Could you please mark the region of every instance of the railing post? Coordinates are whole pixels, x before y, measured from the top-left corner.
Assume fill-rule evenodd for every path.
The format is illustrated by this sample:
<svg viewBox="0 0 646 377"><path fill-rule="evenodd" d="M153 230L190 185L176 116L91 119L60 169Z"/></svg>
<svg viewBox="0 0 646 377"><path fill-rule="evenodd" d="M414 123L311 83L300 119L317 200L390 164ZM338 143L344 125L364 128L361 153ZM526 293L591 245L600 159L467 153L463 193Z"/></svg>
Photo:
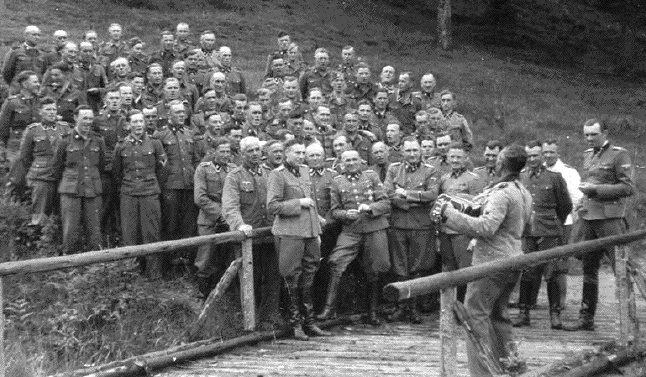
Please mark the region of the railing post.
<svg viewBox="0 0 646 377"><path fill-rule="evenodd" d="M441 349L440 350L440 376L445 377L455 377L457 372L457 339L456 335L457 323L453 309L454 304L456 300L456 287L451 287L441 290L440 334Z"/></svg>
<svg viewBox="0 0 646 377"><path fill-rule="evenodd" d="M5 318L3 308L4 310L4 277L0 277L0 377L6 377L5 350L4 335L5 329Z"/></svg>
<svg viewBox="0 0 646 377"><path fill-rule="evenodd" d="M255 303L254 288L253 265L252 242L252 238L245 238L241 244L242 264L239 273L241 292L241 304L243 316L244 329L248 331L254 331L256 326L255 321Z"/></svg>
<svg viewBox="0 0 646 377"><path fill-rule="evenodd" d="M615 256L616 297L618 301L619 315L619 333L618 345L625 347L629 345L634 347L639 341L639 325L637 319L636 305L632 281L628 269L628 261L630 258L631 250L627 245L614 246Z"/></svg>

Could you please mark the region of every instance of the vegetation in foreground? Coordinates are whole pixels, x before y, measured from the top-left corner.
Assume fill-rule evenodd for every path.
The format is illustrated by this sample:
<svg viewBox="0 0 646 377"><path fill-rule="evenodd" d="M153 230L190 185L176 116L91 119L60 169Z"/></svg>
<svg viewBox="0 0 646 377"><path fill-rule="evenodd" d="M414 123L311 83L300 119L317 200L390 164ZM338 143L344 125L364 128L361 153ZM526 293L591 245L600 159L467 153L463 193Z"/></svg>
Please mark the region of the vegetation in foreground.
<svg viewBox="0 0 646 377"><path fill-rule="evenodd" d="M346 44L353 44L368 63L377 68L387 64L412 71L416 75L429 71L437 74L439 87L451 87L459 96L459 109L472 123L478 145L491 138L522 142L534 138L557 137L561 142L564 161L579 167L584 147L579 127L585 119L599 115L611 124L611 139L630 150L637 167L635 178L639 192L634 201L631 224L642 227L646 206L646 178L643 173L646 112L643 103L646 91L636 83L582 73L573 68L557 68L529 63L469 44L459 44L452 52L440 52L434 48L433 26L428 25L429 15L407 11L384 3L365 0L317 2L303 0L247 3L222 0L215 6L199 7L200 0L185 1L181 10L165 5L162 10L134 9L108 1L72 0L7 0L8 16L0 21L0 33L6 45L18 40L25 24L38 24L47 35L60 28L67 29L73 38L79 38L86 29L95 28L103 37L110 22L122 22L127 36L140 35L153 50L158 42L158 31L173 27L179 20L188 21L193 30L214 29L219 42L233 47L235 64L246 72L252 87L259 87L265 63L264 55L274 48L274 35L281 29L290 30L308 59L316 46L327 46L334 55ZM31 376L71 370L87 364L97 364L170 347L184 341L184 333L196 316L196 302L190 282L180 279L168 283L150 282L139 276L132 262L120 262L52 273L7 279L5 314L8 322L6 340L10 376ZM10 250L10 258L17 259L58 255L55 222L40 235L23 225L28 216L24 207L0 207L0 250Z"/></svg>

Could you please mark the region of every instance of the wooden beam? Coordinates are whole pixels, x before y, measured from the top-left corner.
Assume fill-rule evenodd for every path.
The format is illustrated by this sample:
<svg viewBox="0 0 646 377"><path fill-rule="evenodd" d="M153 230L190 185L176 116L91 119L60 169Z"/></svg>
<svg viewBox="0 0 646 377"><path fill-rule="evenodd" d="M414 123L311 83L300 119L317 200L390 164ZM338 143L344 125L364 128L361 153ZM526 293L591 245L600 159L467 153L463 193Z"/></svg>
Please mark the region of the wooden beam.
<svg viewBox="0 0 646 377"><path fill-rule="evenodd" d="M4 305L4 278L0 276L0 377L6 377L6 366L4 346L5 346L4 341L5 324Z"/></svg>
<svg viewBox="0 0 646 377"><path fill-rule="evenodd" d="M227 269L213 291L211 291L205 302L201 312L194 324L188 331L188 339L192 341L198 337L202 331L207 319L214 315L213 311L220 306L226 290L229 286L238 272L242 263L242 258L236 258ZM203 336L204 339L207 336Z"/></svg>
<svg viewBox="0 0 646 377"><path fill-rule="evenodd" d="M244 233L240 231L229 232L170 241L166 241L134 246L107 249L57 257L32 259L12 262L0 263L0 276L27 274L31 273L51 271L99 263L109 262L160 253L167 253L182 248L197 246L208 243L219 244L231 242L240 242L246 239ZM267 236L271 235L270 227L252 230L252 238Z"/></svg>
<svg viewBox="0 0 646 377"><path fill-rule="evenodd" d="M254 287L253 264L252 243L252 239L245 239L242 243L242 264L239 272L241 292L241 304L243 317L244 329L248 331L254 331L256 326L255 321L255 302Z"/></svg>
<svg viewBox="0 0 646 377"><path fill-rule="evenodd" d="M625 246L617 246L614 248L615 264L615 270L616 288L615 292L618 303L618 310L619 332L618 345L621 347L633 347L638 343L639 333L639 325L637 319L636 306L632 281L629 271L629 260L631 260L631 252L629 248Z"/></svg>
<svg viewBox="0 0 646 377"><path fill-rule="evenodd" d="M525 267L539 264L557 258L567 257L577 254L584 254L612 246L626 244L646 237L646 229L626 234L613 236L567 245L560 246L552 249L497 260L450 272L445 272L406 281L388 284L384 289L384 297L391 301L399 301L415 297L452 286L457 286L466 284L484 277L496 272L507 270L519 270Z"/></svg>
<svg viewBox="0 0 646 377"><path fill-rule="evenodd" d="M440 332L440 341L441 345L440 354L440 375L444 377L455 377L457 374L457 322L453 311L453 307L456 301L456 287L452 287L441 290Z"/></svg>

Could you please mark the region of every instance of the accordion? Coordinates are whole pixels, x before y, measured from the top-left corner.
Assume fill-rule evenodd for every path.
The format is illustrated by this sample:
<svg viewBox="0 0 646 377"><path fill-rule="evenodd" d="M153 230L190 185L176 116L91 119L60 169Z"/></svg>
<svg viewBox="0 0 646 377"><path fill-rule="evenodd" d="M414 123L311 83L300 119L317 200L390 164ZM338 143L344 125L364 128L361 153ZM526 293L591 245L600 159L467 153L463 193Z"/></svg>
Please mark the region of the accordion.
<svg viewBox="0 0 646 377"><path fill-rule="evenodd" d="M481 213L481 205L470 200L453 194L441 194L436 200L431 210L430 217L436 223L442 223L442 214L445 207L448 203L452 204L454 208L460 212L477 218Z"/></svg>

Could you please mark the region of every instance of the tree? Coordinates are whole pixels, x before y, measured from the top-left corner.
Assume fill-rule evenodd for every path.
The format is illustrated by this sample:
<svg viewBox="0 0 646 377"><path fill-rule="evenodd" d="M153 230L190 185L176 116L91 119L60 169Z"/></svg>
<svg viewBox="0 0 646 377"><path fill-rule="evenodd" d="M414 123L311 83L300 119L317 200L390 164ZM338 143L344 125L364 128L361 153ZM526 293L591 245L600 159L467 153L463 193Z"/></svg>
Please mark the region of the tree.
<svg viewBox="0 0 646 377"><path fill-rule="evenodd" d="M438 24L437 28L438 36L438 41L440 46L443 50L447 50L451 48L452 42L451 4L451 0L440 0L438 6Z"/></svg>

